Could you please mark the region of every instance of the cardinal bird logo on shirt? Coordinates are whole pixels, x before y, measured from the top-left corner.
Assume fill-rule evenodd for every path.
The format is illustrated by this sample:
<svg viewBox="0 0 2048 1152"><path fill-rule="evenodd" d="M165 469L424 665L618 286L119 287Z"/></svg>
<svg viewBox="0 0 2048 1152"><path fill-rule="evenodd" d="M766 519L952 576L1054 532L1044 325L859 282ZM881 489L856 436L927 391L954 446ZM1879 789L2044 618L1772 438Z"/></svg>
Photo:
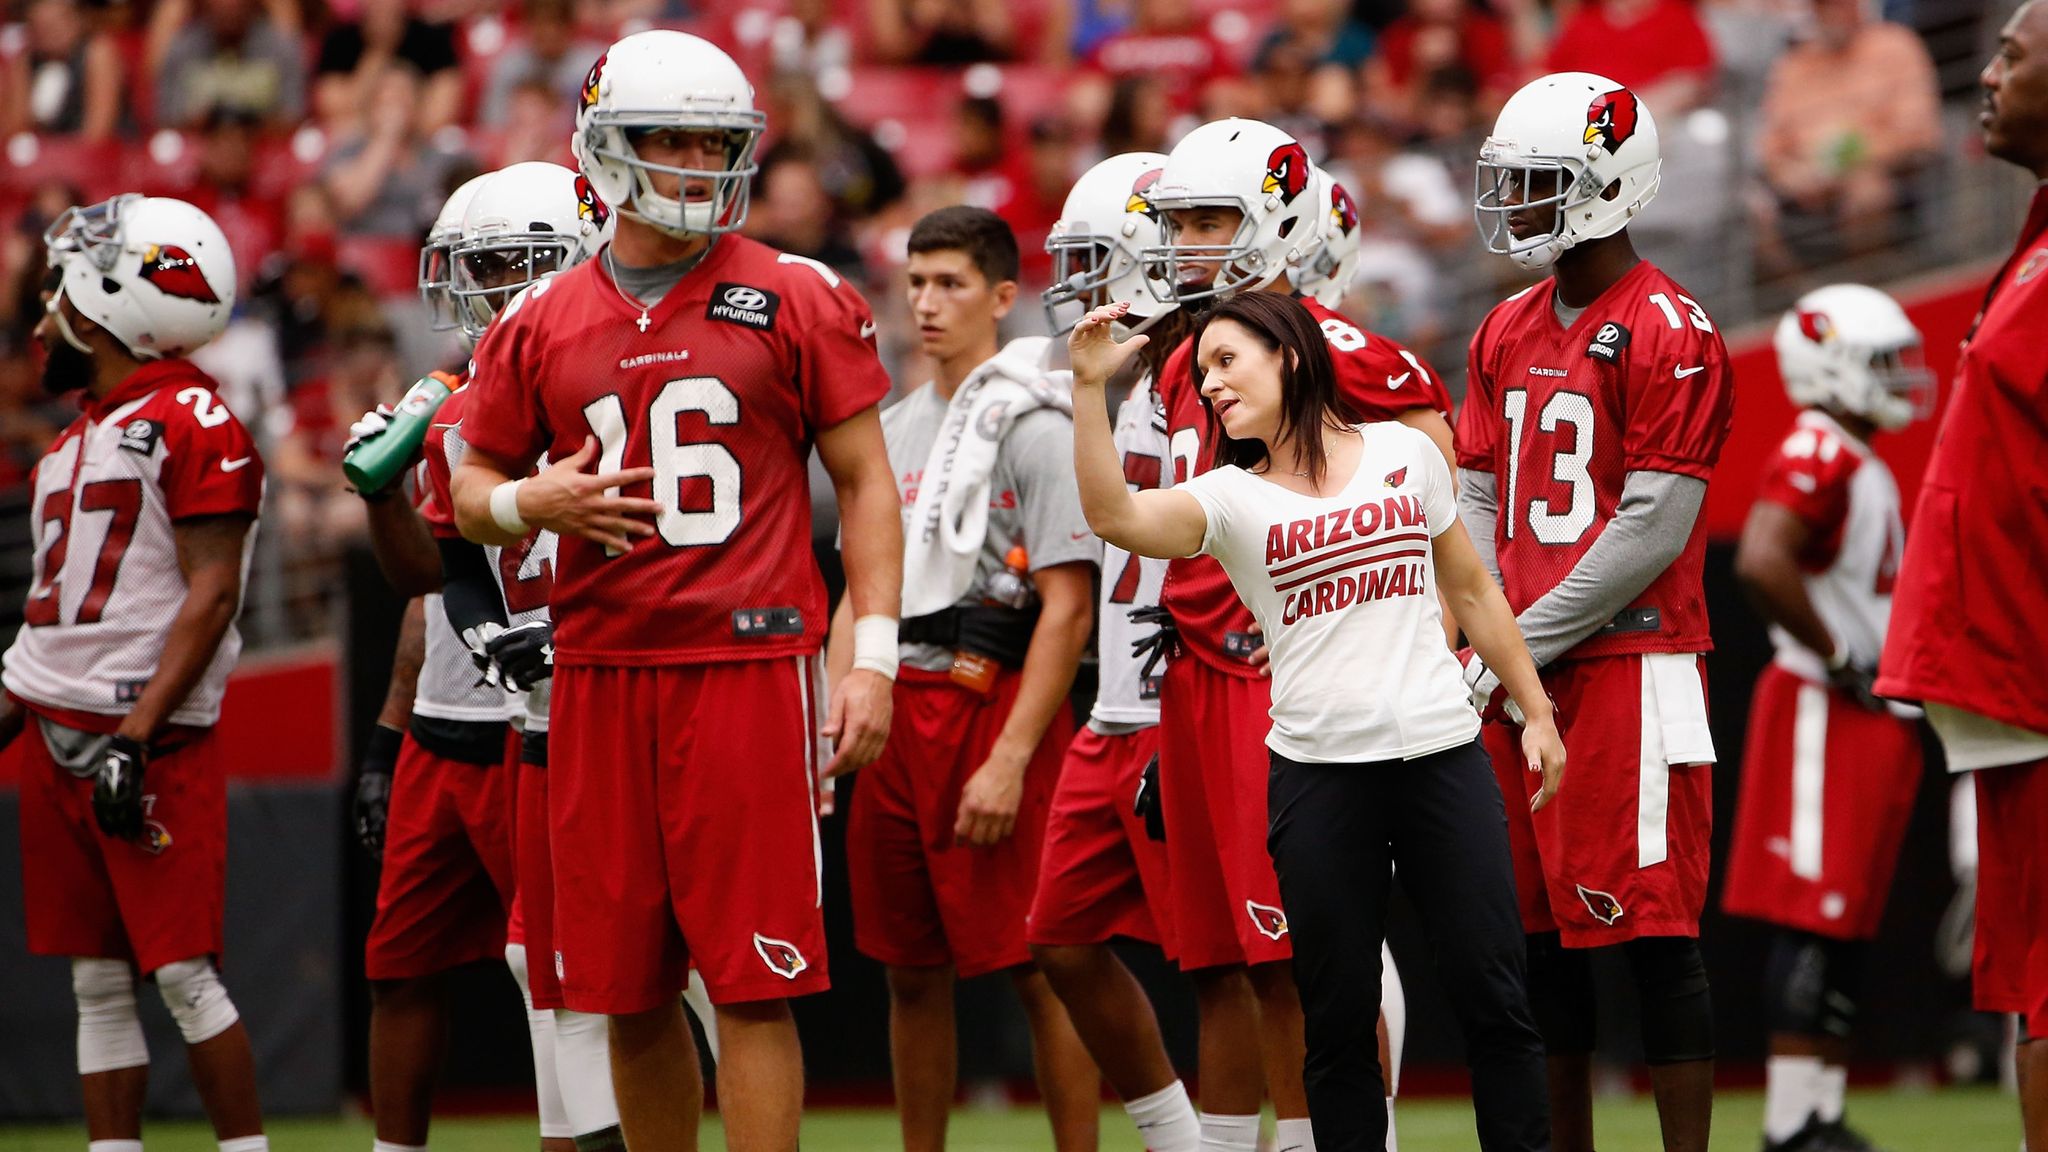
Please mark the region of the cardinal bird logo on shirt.
<svg viewBox="0 0 2048 1152"><path fill-rule="evenodd" d="M1141 174L1134 183L1126 205L1126 213L1143 214L1154 219L1158 219L1158 213L1145 194L1157 183L1163 169L1151 169Z"/></svg>
<svg viewBox="0 0 2048 1152"><path fill-rule="evenodd" d="M140 272L140 276L165 294L209 304L219 304L219 298L206 280L196 260L184 248L173 245L152 245L147 248Z"/></svg>
<svg viewBox="0 0 2048 1152"><path fill-rule="evenodd" d="M1603 924L1611 926L1619 921L1624 914L1624 909L1618 900L1612 895L1606 892L1588 889L1581 885L1575 885L1577 893L1592 915Z"/></svg>
<svg viewBox="0 0 2048 1152"><path fill-rule="evenodd" d="M1639 117L1639 104L1635 95L1627 88L1619 88L1595 97L1587 109L1587 127L1582 141L1587 144L1600 144L1608 153L1613 154L1636 133Z"/></svg>
<svg viewBox="0 0 2048 1152"><path fill-rule="evenodd" d="M580 95L579 114L588 110L597 102L602 71L608 58L608 51L599 56L586 75Z"/></svg>
<svg viewBox="0 0 2048 1152"><path fill-rule="evenodd" d="M771 938L755 933L753 937L753 944L757 953L771 971L787 980L792 980L808 969L808 962L795 946L785 941Z"/></svg>
<svg viewBox="0 0 2048 1152"><path fill-rule="evenodd" d="M1384 486L1388 488L1400 488L1405 481L1408 469L1404 466L1389 473L1384 478Z"/></svg>
<svg viewBox="0 0 2048 1152"><path fill-rule="evenodd" d="M1267 173L1262 184L1262 192L1279 196L1283 204L1290 204L1306 189L1309 177L1310 163L1304 148L1299 143L1291 141L1275 148L1268 158Z"/></svg>
<svg viewBox="0 0 2048 1152"><path fill-rule="evenodd" d="M1834 336L1834 326L1831 320L1825 313L1801 310L1797 314L1797 321L1801 332L1806 338L1815 343L1825 343Z"/></svg>
<svg viewBox="0 0 2048 1152"><path fill-rule="evenodd" d="M610 209L595 192L593 187L585 176L578 174L575 179L575 190L578 201L578 214L580 219L590 221L594 228L602 230L610 216Z"/></svg>
<svg viewBox="0 0 2048 1152"><path fill-rule="evenodd" d="M1285 914L1281 909L1246 900L1246 909L1256 929L1269 939L1277 941L1288 934L1288 922Z"/></svg>

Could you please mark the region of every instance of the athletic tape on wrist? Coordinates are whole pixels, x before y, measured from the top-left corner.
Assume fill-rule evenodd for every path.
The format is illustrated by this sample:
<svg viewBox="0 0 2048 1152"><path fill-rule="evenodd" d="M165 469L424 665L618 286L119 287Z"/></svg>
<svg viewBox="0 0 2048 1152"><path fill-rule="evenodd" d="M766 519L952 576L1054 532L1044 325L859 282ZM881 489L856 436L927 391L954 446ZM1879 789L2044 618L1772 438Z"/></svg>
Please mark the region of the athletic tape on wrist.
<svg viewBox="0 0 2048 1152"><path fill-rule="evenodd" d="M495 487L490 495L489 506L491 516L495 524L506 532L522 536L529 532L530 527L520 514L518 508L518 490L524 480L508 480Z"/></svg>
<svg viewBox="0 0 2048 1152"><path fill-rule="evenodd" d="M893 681L897 675L899 662L898 619L880 615L867 615L857 619L854 626L854 668L874 671Z"/></svg>

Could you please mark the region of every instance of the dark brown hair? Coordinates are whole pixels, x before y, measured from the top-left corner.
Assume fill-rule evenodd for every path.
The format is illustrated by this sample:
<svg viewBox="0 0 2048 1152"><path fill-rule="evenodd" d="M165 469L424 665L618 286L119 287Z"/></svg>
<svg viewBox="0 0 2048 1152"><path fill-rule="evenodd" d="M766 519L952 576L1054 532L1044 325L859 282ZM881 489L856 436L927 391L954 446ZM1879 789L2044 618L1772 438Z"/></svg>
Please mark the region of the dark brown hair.
<svg viewBox="0 0 2048 1152"><path fill-rule="evenodd" d="M965 205L954 205L936 210L919 219L911 230L907 245L910 254L950 250L965 252L990 285L1017 280L1020 274L1020 252L1014 233L1008 224L990 210Z"/></svg>
<svg viewBox="0 0 2048 1152"><path fill-rule="evenodd" d="M1327 342L1310 311L1292 296L1271 290L1240 293L1207 312L1193 329L1189 361L1190 385L1200 397L1202 376L1195 353L1206 330L1218 320L1230 320L1249 331L1267 350L1281 353L1281 420L1273 446L1254 439L1235 439L1226 432L1206 397L1202 397L1213 466L1233 465L1250 470L1270 461L1272 448L1297 437L1312 480L1320 484L1327 464L1320 430L1324 427L1349 427L1359 420L1337 391L1335 370Z"/></svg>

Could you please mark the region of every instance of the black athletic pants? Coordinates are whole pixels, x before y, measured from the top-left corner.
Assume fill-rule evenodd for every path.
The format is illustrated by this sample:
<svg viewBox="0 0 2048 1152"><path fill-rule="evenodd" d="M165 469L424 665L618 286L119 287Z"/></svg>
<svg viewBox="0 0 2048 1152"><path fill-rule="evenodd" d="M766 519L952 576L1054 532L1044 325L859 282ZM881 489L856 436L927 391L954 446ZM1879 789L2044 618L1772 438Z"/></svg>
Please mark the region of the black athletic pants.
<svg viewBox="0 0 2048 1152"><path fill-rule="evenodd" d="M1316 1143L1321 1152L1383 1152L1387 1125L1376 1029L1381 985L1381 951L1391 878L1396 870L1430 937L1442 986L1449 992L1464 1032L1479 1142L1484 1152L1547 1152L1550 1146L1544 1049L1526 997L1524 937L1517 904L1502 799L1487 755L1476 742L1414 759L1358 764L1306 764L1271 755L1269 842L1294 945L1294 970L1306 1019L1305 1084Z"/></svg>

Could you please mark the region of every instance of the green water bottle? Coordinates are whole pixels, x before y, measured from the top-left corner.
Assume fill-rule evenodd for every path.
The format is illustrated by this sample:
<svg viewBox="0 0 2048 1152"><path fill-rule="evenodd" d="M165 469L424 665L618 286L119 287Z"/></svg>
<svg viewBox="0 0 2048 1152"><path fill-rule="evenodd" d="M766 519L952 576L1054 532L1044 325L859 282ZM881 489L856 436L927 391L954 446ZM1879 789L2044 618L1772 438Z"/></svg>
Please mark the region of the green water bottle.
<svg viewBox="0 0 2048 1152"><path fill-rule="evenodd" d="M358 493L373 494L381 492L397 481L419 453L429 425L442 403L453 392L449 381L437 372L419 379L390 414L388 426L382 431L361 441L346 453L341 466L347 479Z"/></svg>

